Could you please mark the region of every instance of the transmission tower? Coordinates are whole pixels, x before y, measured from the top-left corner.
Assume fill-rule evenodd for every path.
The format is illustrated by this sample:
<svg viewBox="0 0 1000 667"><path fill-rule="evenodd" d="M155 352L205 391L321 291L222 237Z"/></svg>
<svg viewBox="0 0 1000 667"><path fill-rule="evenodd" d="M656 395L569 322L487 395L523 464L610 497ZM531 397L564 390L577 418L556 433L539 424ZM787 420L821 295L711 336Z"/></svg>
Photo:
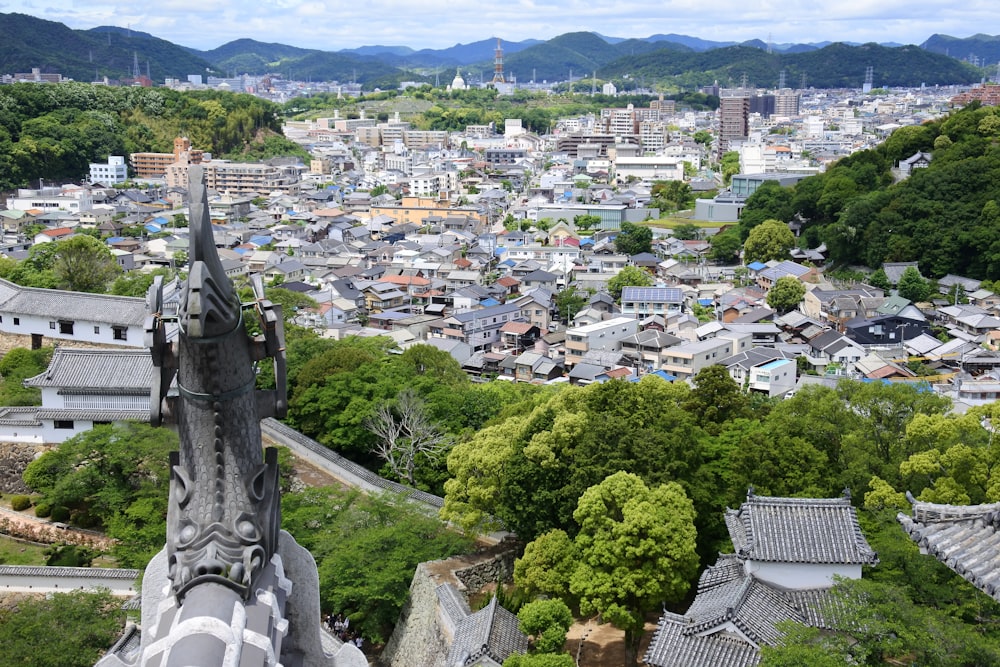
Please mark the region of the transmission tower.
<svg viewBox="0 0 1000 667"><path fill-rule="evenodd" d="M134 79L139 79L140 75L139 63L137 55L137 51L134 51L134 55L133 70L132 74Z"/></svg>
<svg viewBox="0 0 1000 667"><path fill-rule="evenodd" d="M786 69L781 69L779 76L779 90L785 88L786 84Z"/></svg>
<svg viewBox="0 0 1000 667"><path fill-rule="evenodd" d="M497 38L495 53L495 65L494 74L492 82L495 84L501 84L505 83L503 67L503 52L500 38Z"/></svg>

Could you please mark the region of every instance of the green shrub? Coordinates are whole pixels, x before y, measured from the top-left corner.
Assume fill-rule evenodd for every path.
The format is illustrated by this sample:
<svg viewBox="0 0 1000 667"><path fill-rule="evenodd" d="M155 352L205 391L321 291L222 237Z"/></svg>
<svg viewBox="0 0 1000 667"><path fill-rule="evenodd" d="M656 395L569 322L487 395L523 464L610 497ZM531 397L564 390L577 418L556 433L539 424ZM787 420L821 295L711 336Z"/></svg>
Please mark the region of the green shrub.
<svg viewBox="0 0 1000 667"><path fill-rule="evenodd" d="M50 504L44 502L38 503L35 508L35 515L40 518L45 518L50 516L52 509Z"/></svg>
<svg viewBox="0 0 1000 667"><path fill-rule="evenodd" d="M70 516L70 510L63 506L56 506L51 508L51 520L59 522L65 522L69 520Z"/></svg>
<svg viewBox="0 0 1000 667"><path fill-rule="evenodd" d="M14 511L22 511L28 509L31 505L31 501L28 495L16 495L11 497L11 506Z"/></svg>

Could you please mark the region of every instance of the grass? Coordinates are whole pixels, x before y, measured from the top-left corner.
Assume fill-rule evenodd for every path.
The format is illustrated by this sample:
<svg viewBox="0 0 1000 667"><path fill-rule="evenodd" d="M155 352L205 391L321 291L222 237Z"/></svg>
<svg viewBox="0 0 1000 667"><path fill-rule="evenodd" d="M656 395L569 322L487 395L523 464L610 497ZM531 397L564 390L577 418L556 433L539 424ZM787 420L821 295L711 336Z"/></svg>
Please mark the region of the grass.
<svg viewBox="0 0 1000 667"><path fill-rule="evenodd" d="M44 554L45 547L28 543L18 541L4 536L0 536L0 563L10 565L29 565L40 566L45 565L46 557Z"/></svg>

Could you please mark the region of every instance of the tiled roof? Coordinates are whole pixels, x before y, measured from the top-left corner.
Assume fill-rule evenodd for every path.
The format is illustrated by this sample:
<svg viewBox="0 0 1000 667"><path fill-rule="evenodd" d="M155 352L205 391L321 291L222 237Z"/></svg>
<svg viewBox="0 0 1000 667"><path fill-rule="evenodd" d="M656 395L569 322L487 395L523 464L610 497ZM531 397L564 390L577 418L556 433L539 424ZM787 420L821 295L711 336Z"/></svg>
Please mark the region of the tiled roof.
<svg viewBox="0 0 1000 667"><path fill-rule="evenodd" d="M468 616L458 623L446 665L464 666L472 664L481 657L488 656L498 663L502 663L506 658L515 653L526 653L528 646L528 638L520 631L517 617L499 605L495 596L486 607Z"/></svg>
<svg viewBox="0 0 1000 667"><path fill-rule="evenodd" d="M149 351L144 349L128 350L109 349L105 350L65 348L61 347L56 349L46 371L24 381L26 387L55 387L65 389L98 389L109 391L148 392L151 384L153 366Z"/></svg>
<svg viewBox="0 0 1000 667"><path fill-rule="evenodd" d="M117 579L134 580L138 578L140 570L134 569L71 567L31 566L19 565L0 565L0 575L33 577L60 578L83 577L89 579Z"/></svg>
<svg viewBox="0 0 1000 667"><path fill-rule="evenodd" d="M997 530L1000 525L1000 503L966 506L958 506L912 501L912 516L898 514L897 519L909 535L920 547L994 599L1000 601L1000 535Z"/></svg>
<svg viewBox="0 0 1000 667"><path fill-rule="evenodd" d="M666 612L662 617L644 659L646 664L656 667L754 667L760 663L759 651L752 645L727 633L720 633L703 636L691 636L683 634L688 625L685 617Z"/></svg>
<svg viewBox="0 0 1000 667"><path fill-rule="evenodd" d="M804 622L805 618L779 590L747 575L741 569L729 572L736 575L730 580L718 580L710 588L700 589L686 615L690 626L684 632L689 635L701 633L730 623L735 626L755 644L776 644L782 634L775 628L778 622L789 620Z"/></svg>
<svg viewBox="0 0 1000 667"><path fill-rule="evenodd" d="M739 510L727 510L725 518L737 554L748 559L773 562L801 563L876 564L878 559L861 532L856 513L848 498L808 499L756 496L751 494Z"/></svg>
<svg viewBox="0 0 1000 667"><path fill-rule="evenodd" d="M48 289L21 287L0 279L0 312L42 317L49 317L55 320L74 320L122 325L142 325L146 314L145 300L141 298L104 295Z"/></svg>
<svg viewBox="0 0 1000 667"><path fill-rule="evenodd" d="M143 422L149 421L150 415L149 410L101 410L87 409L39 408L37 414L38 420L68 421L68 420L102 422L136 421Z"/></svg>
<svg viewBox="0 0 1000 667"><path fill-rule="evenodd" d="M16 426L20 427L41 426L41 422L38 421L37 414L38 407L4 407L0 408L0 426Z"/></svg>
<svg viewBox="0 0 1000 667"><path fill-rule="evenodd" d="M446 620L450 625L450 629L453 633L459 622L472 614L471 610L467 602L461 592L452 584L441 584L435 589L440 608Z"/></svg>

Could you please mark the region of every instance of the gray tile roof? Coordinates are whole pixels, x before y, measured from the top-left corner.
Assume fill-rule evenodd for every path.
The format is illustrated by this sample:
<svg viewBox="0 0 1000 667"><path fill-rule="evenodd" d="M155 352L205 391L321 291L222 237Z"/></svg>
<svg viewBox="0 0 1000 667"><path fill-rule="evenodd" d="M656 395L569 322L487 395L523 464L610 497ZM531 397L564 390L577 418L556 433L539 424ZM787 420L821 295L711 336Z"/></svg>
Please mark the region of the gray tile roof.
<svg viewBox="0 0 1000 667"><path fill-rule="evenodd" d="M41 422L37 419L37 413L38 407L4 407L0 408L0 425L5 426L13 426L22 427L41 426Z"/></svg>
<svg viewBox="0 0 1000 667"><path fill-rule="evenodd" d="M802 623L806 619L792 604L782 591L745 574L741 567L739 571L729 570L734 576L728 580L717 580L709 588L700 588L696 597L686 615L689 625L684 634L698 634L731 623L755 644L776 644L781 635L776 626L778 622L792 620Z"/></svg>
<svg viewBox="0 0 1000 667"><path fill-rule="evenodd" d="M519 629L517 617L499 605L495 596L486 607L470 615L458 623L446 664L450 666L463 666L472 664L481 657L488 656L498 663L502 663L506 658L515 653L526 653L528 646L528 639Z"/></svg>
<svg viewBox="0 0 1000 667"><path fill-rule="evenodd" d="M876 564L879 560L861 532L856 513L848 498L814 499L767 497L750 494L739 510L727 510L725 520L737 554L745 558L760 561L798 563Z"/></svg>
<svg viewBox="0 0 1000 667"><path fill-rule="evenodd" d="M994 599L1000 602L1000 535L997 530L1000 525L1000 503L966 506L960 506L918 502L912 500L912 516L898 514L897 519L909 535L920 547Z"/></svg>
<svg viewBox="0 0 1000 667"><path fill-rule="evenodd" d="M67 421L78 421L109 422L130 421L147 422L150 418L149 410L109 410L46 408L39 408L37 414L38 420Z"/></svg>
<svg viewBox="0 0 1000 667"><path fill-rule="evenodd" d="M683 634L688 625L685 617L666 612L662 617L644 659L645 663L654 667L754 667L760 663L760 654L754 646L728 633L720 633L703 636Z"/></svg>
<svg viewBox="0 0 1000 667"><path fill-rule="evenodd" d="M116 579L134 580L138 578L140 570L134 569L71 567L30 566L20 565L0 565L0 574L8 576L24 576L54 578L63 578L82 577L90 579Z"/></svg>
<svg viewBox="0 0 1000 667"><path fill-rule="evenodd" d="M142 325L146 314L146 306L144 298L115 296L48 289L21 287L0 278L0 312L57 319L125 325Z"/></svg>
<svg viewBox="0 0 1000 667"><path fill-rule="evenodd" d="M56 349L46 371L24 381L26 387L55 387L63 389L97 390L136 393L149 393L153 367L149 351L144 349L129 350L107 349L80 349L60 347Z"/></svg>
<svg viewBox="0 0 1000 667"><path fill-rule="evenodd" d="M446 583L438 586L435 590L438 599L439 607L449 628L453 633L460 622L471 614L471 610L465 598L455 585Z"/></svg>

